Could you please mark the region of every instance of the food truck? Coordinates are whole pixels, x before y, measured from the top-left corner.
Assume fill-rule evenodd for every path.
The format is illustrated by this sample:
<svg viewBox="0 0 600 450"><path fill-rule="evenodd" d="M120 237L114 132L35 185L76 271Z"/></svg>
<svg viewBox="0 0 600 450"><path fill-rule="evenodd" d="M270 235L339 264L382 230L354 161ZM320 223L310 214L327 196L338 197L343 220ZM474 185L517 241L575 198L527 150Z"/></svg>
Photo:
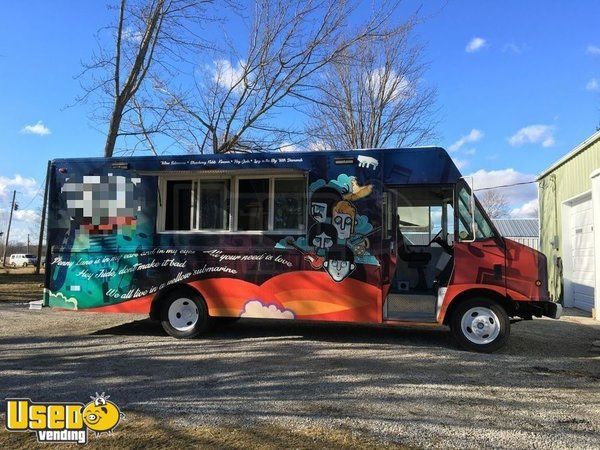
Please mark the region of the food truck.
<svg viewBox="0 0 600 450"><path fill-rule="evenodd" d="M161 322L168 335L187 339L208 331L216 321L250 318L399 325L412 324L441 324L449 326L460 347L489 353L503 346L509 336L511 318L560 317L561 307L550 300L547 288L546 259L540 252L500 236L445 149L433 147L365 150L59 159L50 162L48 232L44 305L80 311L144 313Z"/></svg>

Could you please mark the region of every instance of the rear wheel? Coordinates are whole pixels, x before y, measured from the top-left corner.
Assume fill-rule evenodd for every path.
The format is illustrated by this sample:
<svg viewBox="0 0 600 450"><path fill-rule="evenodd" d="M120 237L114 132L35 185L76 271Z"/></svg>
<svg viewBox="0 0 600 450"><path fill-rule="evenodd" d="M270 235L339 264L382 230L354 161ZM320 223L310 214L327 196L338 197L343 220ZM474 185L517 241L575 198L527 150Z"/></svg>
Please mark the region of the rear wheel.
<svg viewBox="0 0 600 450"><path fill-rule="evenodd" d="M187 291L177 291L173 293L162 303L161 314L161 323L165 331L170 335L177 338L192 338L209 329L209 321L208 310L201 296Z"/></svg>
<svg viewBox="0 0 600 450"><path fill-rule="evenodd" d="M453 313L450 323L453 336L459 345L465 349L480 352L490 353L496 351L505 345L510 333L510 320L504 308L496 302L490 299L480 298L474 298L466 301L457 306Z"/></svg>

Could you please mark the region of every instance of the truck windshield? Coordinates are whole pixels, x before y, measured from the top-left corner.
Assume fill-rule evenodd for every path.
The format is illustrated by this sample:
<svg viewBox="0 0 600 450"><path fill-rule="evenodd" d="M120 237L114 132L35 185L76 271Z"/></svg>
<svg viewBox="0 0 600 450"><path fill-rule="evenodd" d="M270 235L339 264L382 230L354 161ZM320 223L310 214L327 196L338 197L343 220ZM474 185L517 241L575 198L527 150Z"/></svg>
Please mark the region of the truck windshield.
<svg viewBox="0 0 600 450"><path fill-rule="evenodd" d="M473 240L471 225L473 221L473 214L471 210L470 188L463 182L458 189L458 193L457 197L458 203L458 222L459 240L464 241ZM495 236L494 230L487 217L476 198L475 197L474 210L475 232L476 230L475 240L489 239Z"/></svg>

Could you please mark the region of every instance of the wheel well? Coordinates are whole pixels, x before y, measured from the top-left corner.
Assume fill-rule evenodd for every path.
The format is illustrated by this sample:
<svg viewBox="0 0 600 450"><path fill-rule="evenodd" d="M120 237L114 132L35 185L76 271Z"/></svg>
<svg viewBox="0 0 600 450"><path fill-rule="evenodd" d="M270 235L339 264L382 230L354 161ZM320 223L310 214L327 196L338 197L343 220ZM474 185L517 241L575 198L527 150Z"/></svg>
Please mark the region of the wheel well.
<svg viewBox="0 0 600 450"><path fill-rule="evenodd" d="M497 292L492 290L484 289L472 289L459 294L452 300L446 312L444 319L444 324L448 324L454 311L461 303L474 298L484 298L496 301L501 306L506 310L510 316L509 305L509 300Z"/></svg>
<svg viewBox="0 0 600 450"><path fill-rule="evenodd" d="M150 318L153 320L160 320L160 315L161 307L162 303L166 300L175 292L185 292L190 295L197 296L203 299L202 295L198 290L194 288L189 285L180 283L169 286L165 288L156 294L152 302L150 310Z"/></svg>

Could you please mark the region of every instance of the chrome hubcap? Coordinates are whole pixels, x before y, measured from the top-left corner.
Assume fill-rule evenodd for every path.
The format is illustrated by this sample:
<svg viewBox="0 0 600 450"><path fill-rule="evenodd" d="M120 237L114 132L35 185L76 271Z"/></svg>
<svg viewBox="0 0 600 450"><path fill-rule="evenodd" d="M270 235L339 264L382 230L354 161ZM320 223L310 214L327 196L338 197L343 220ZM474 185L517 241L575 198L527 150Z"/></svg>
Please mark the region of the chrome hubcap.
<svg viewBox="0 0 600 450"><path fill-rule="evenodd" d="M168 312L168 319L172 327L179 331L187 331L193 329L199 318L199 314L197 306L191 299L185 298L179 298L171 303Z"/></svg>
<svg viewBox="0 0 600 450"><path fill-rule="evenodd" d="M461 329L464 335L472 342L479 345L489 344L497 338L500 332L500 323L498 317L491 309L484 307L475 307L468 310L463 316L461 322Z"/></svg>

